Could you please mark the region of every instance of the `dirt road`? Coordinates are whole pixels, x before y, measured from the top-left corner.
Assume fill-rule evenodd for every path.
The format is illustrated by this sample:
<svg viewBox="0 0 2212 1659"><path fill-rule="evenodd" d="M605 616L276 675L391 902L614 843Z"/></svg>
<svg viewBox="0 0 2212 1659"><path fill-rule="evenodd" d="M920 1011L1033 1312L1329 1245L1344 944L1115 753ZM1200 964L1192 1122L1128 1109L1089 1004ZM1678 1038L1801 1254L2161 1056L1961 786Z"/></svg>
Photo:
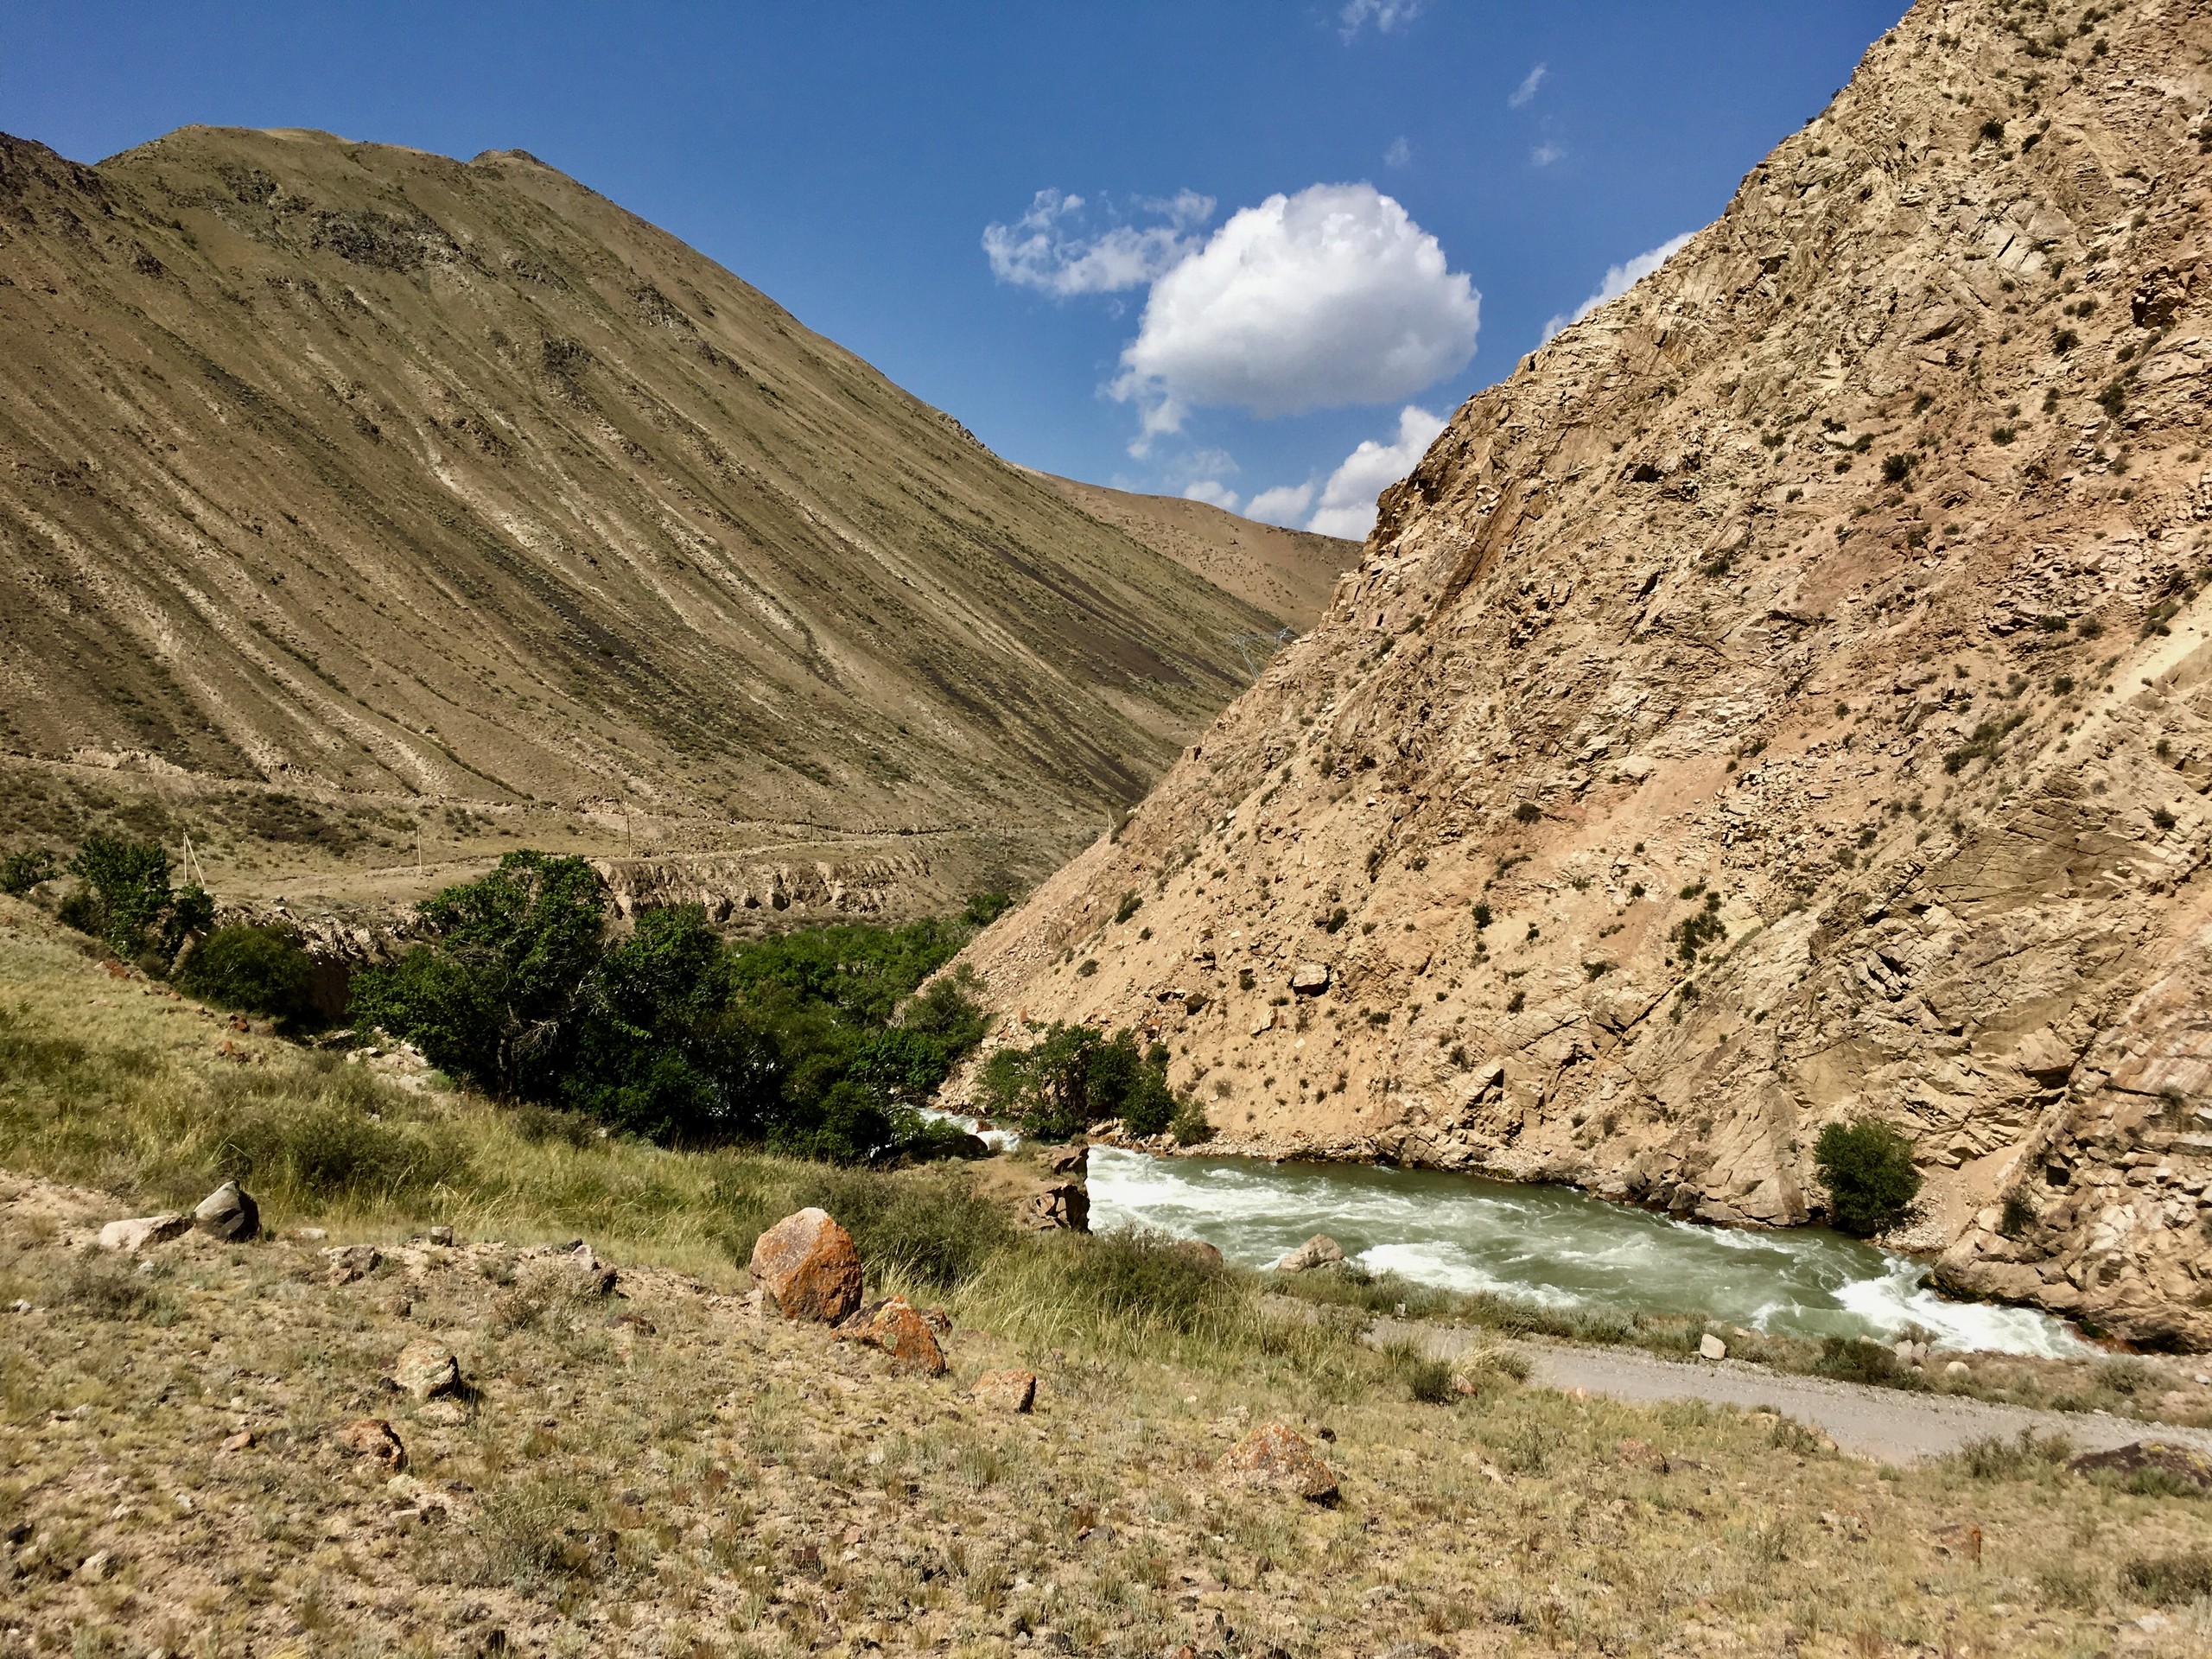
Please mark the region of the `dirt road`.
<svg viewBox="0 0 2212 1659"><path fill-rule="evenodd" d="M2154 1438L2212 1454L2212 1431L2167 1426L2095 1413L2064 1413L2001 1405L1959 1396L1933 1395L1784 1373L1738 1361L1675 1361L1637 1350L1523 1341L1507 1344L1529 1359L1532 1382L1557 1389L1578 1389L1624 1401L1699 1400L1749 1408L1767 1408L1823 1431L1846 1452L1896 1464L1955 1452L1970 1440L1993 1435L2012 1437L2028 1428L2039 1435L2063 1434L2082 1451L2101 1450ZM1484 1332L1384 1319L1376 1321L1368 1339L1379 1344L1408 1341L1436 1357L1449 1358L1491 1338Z"/></svg>

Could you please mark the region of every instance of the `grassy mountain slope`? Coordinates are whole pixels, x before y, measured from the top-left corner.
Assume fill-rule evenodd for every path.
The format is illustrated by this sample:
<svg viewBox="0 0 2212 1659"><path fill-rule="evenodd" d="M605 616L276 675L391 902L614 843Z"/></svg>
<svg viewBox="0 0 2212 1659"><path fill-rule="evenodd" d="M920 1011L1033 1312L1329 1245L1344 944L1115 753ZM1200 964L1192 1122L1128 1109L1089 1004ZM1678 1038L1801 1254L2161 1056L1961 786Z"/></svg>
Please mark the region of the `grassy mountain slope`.
<svg viewBox="0 0 2212 1659"><path fill-rule="evenodd" d="M811 826L906 835L990 830L1001 866L1039 872L1131 799L1248 676L1230 640L1271 619L1069 504L707 258L520 152L467 162L311 133L191 128L88 168L28 142L0 138L0 747L43 775L121 767L200 787L280 785L345 814L434 802L587 811L616 804L696 825L772 825L801 847Z"/></svg>

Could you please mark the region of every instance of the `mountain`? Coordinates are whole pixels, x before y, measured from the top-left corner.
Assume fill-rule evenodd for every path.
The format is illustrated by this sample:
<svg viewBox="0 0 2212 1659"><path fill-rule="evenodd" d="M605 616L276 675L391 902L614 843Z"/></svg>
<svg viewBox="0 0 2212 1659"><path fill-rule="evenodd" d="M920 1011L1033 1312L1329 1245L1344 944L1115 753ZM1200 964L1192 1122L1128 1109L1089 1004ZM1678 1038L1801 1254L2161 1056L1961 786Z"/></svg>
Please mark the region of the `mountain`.
<svg viewBox="0 0 2212 1659"><path fill-rule="evenodd" d="M1358 543L1247 519L1208 503L1182 498L1141 495L1038 473L1039 480L1088 515L1116 527L1254 607L1270 612L1296 631L1309 628L1326 607L1338 575L1360 561Z"/></svg>
<svg viewBox="0 0 2212 1659"><path fill-rule="evenodd" d="M467 162L315 132L187 129L88 168L29 141L0 138L0 742L13 788L53 798L52 822L156 787L149 811L194 813L217 876L236 891L298 882L265 823L306 811L348 848L350 893L412 884L416 829L453 849L499 836L657 855L631 873L641 895L872 891L891 904L1042 874L1131 801L1250 675L1234 641L1280 626L1275 612L1235 597L1069 502L714 263L524 153L489 152Z"/></svg>
<svg viewBox="0 0 2212 1659"><path fill-rule="evenodd" d="M2204 456L2212 364L2205 315L2212 11L2199 4L2071 10L1924 0L1868 51L1848 88L1750 173L1722 214L1655 275L1558 336L1463 407L1410 476L1384 494L1378 524L1323 619L1192 746L1136 813L970 947L1000 1005L1034 1019L1087 1019L1156 1031L1232 1150L1408 1161L1562 1182L1725 1224L1796 1224L1824 1213L1814 1142L1825 1124L1874 1116L1910 1136L1926 1182L1917 1213L1891 1242L1933 1253L1953 1288L2042 1305L2145 1344L2212 1346L2203 1243L2212 1198L2212 886L2205 874L2212 765L2212 472Z"/></svg>

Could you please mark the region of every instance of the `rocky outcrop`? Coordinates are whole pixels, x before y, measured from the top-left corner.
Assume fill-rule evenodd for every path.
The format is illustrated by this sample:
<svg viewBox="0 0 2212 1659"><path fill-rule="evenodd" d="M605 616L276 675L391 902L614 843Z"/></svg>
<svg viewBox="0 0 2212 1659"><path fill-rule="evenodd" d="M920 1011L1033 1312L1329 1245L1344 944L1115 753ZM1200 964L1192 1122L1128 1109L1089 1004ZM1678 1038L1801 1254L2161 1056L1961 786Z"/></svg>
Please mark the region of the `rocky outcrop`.
<svg viewBox="0 0 2212 1659"><path fill-rule="evenodd" d="M1723 215L1661 269L1463 406L1411 476L1383 494L1377 528L1314 632L1283 652L1130 817L970 947L1001 1008L1023 1017L1131 1024L1169 1044L1228 1150L1398 1160L1557 1181L1718 1222L1787 1226L1823 1213L1811 1154L1824 1123L1874 1114L1911 1137L1927 1179L1922 1207L1894 1243L1938 1252L1954 1287L2037 1302L2145 1343L2212 1345L2212 1264L2197 1210L2212 1164L2206 972L2212 754L2205 411L2212 406L2212 227L2205 215L2212 20L2200 6L2133 7L2061 36L1993 4L1929 2L1872 48L1849 87L1747 177Z"/></svg>

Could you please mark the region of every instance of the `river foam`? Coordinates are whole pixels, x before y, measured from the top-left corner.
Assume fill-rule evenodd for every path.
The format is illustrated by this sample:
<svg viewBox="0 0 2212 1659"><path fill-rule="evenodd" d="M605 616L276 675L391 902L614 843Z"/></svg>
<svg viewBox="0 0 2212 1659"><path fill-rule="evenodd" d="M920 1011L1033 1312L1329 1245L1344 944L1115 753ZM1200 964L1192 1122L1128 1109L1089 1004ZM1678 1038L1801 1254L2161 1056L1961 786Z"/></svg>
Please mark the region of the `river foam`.
<svg viewBox="0 0 2212 1659"><path fill-rule="evenodd" d="M1262 1268L1316 1231L1332 1236L1360 1267L1455 1290L1494 1292L1558 1307L1690 1313L1773 1333L1897 1338L1916 1331L1939 1348L2055 1357L2092 1351L2060 1321L2034 1310L1950 1300L1931 1289L1925 1266L1821 1228L1772 1231L1719 1229L1603 1201L1569 1188L1505 1184L1446 1173L1336 1164L1277 1164L1243 1159L1171 1159L1097 1146L1090 1151L1089 1184L1093 1228L1134 1226L1207 1240L1238 1265Z"/></svg>

